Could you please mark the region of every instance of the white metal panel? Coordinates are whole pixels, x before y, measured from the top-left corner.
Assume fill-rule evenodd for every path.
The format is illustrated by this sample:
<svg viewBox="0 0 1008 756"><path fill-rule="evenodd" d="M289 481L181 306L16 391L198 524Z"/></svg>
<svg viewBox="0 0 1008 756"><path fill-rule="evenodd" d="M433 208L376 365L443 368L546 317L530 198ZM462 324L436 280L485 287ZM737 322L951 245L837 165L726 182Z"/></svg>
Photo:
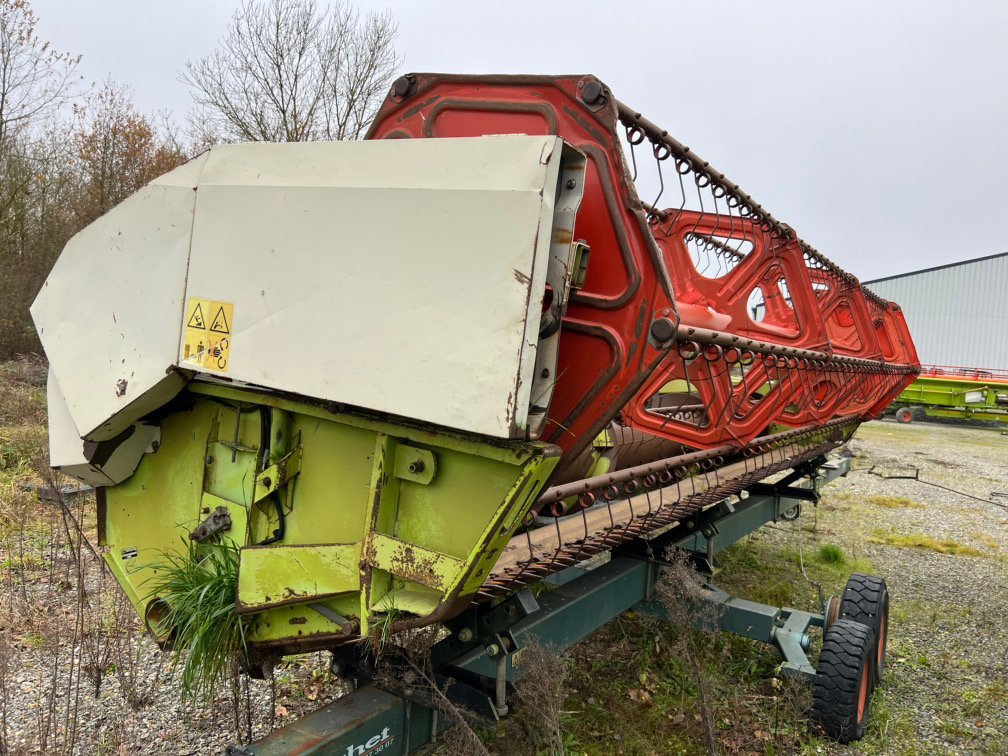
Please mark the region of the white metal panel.
<svg viewBox="0 0 1008 756"><path fill-rule="evenodd" d="M220 377L363 407L496 437L515 437L525 426L538 331L562 141L555 137L508 136L488 138L294 144L250 144L213 148L200 178L186 296L233 304L227 371ZM178 350L181 367L199 368L184 361L184 336Z"/></svg>
<svg viewBox="0 0 1008 756"><path fill-rule="evenodd" d="M584 158L569 149L563 193L558 191L563 143L556 137L501 136L488 138L272 145L256 144L218 147L141 190L70 240L31 310L65 402L69 423L91 442L115 438L174 396L193 373L344 403L497 437L517 437L525 434L536 362L541 310L555 222L560 236L570 237L570 219L556 222L553 202L562 195L561 218L577 211ZM229 353L221 370L208 369L206 361L188 359L187 302L195 296L226 306ZM79 464L79 446L59 450L68 467Z"/></svg>
<svg viewBox="0 0 1008 756"><path fill-rule="evenodd" d="M50 465L66 474L92 486L103 486L116 485L132 475L144 453L154 451L156 442L160 441L160 430L157 426L140 423L133 425L121 440L105 442L113 447L109 453L100 455L100 459L94 455L94 444L83 441L72 419L63 394L51 368L47 386L49 454ZM89 446L94 462L88 457Z"/></svg>
<svg viewBox="0 0 1008 756"><path fill-rule="evenodd" d="M71 418L84 437L94 440L113 438L144 414L164 403L182 387L184 380L170 371L177 351L196 182L207 155L203 155L145 187L70 239L30 309L48 359L63 391Z"/></svg>
<svg viewBox="0 0 1008 756"><path fill-rule="evenodd" d="M1001 254L869 282L865 285L881 296L899 304L904 313L922 363L968 367L1008 369L1008 254Z"/></svg>

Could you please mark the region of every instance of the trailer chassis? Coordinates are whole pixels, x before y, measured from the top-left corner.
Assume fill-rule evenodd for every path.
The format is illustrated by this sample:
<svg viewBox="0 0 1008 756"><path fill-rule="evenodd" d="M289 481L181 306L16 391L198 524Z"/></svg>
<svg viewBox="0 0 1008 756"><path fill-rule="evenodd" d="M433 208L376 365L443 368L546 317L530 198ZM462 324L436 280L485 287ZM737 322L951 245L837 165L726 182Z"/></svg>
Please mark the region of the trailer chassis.
<svg viewBox="0 0 1008 756"><path fill-rule="evenodd" d="M478 604L446 623L451 634L433 646L431 656L436 679L449 699L475 725L490 726L507 714L509 687L522 676L522 650L533 640L557 649L567 649L619 615L630 610L665 618L665 612L654 592L670 546L686 550L700 571L710 573L716 553L772 521L796 519L804 502L818 502L818 486L850 471L849 456L815 459L775 483L752 486L745 497L724 500L691 519L613 552L611 558L569 568L544 579L548 589L536 596L527 587L495 605ZM231 756L272 756L276 754L409 754L434 741L450 722L430 697L414 687L408 675L397 685L381 689L369 679L368 663L355 645L334 650L334 663L360 682L355 691L247 746L231 746ZM781 672L812 680L817 672L807 654L811 644L810 628L827 626L828 607L817 613L771 606L733 597L705 581L703 603L691 613L699 625L715 617L720 630L777 646L782 656Z"/></svg>

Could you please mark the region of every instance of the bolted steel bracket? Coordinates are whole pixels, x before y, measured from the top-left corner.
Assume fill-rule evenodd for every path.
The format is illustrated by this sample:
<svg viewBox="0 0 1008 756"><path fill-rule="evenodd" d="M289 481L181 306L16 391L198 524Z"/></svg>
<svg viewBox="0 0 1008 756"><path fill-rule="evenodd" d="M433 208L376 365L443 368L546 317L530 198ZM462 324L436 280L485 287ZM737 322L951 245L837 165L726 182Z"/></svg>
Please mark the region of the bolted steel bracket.
<svg viewBox="0 0 1008 756"><path fill-rule="evenodd" d="M229 509L225 506L219 506L202 521L189 535L190 540L200 543L204 543L210 540L218 534L230 530L232 526L232 519Z"/></svg>
<svg viewBox="0 0 1008 756"><path fill-rule="evenodd" d="M582 102L592 111L598 111L607 104L609 98L608 91L602 83L597 79L593 77L588 77L578 83L579 96Z"/></svg>

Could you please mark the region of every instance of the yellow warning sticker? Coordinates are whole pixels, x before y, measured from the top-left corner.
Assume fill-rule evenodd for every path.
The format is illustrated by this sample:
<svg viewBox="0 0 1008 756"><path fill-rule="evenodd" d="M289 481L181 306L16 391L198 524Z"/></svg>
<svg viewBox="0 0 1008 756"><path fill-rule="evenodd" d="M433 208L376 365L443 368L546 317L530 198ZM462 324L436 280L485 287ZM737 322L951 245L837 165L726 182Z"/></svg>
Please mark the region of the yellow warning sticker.
<svg viewBox="0 0 1008 756"><path fill-rule="evenodd" d="M182 349L182 362L190 366L200 366L207 370L227 373L233 326L233 304L194 297L189 297L184 316L184 326L185 332Z"/></svg>

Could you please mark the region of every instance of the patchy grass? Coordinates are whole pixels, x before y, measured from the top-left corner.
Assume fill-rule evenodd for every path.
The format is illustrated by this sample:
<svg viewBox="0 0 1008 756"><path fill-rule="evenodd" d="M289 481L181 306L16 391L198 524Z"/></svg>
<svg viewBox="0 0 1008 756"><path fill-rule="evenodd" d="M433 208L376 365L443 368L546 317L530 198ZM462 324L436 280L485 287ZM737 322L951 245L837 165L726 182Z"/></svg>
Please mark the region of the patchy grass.
<svg viewBox="0 0 1008 756"><path fill-rule="evenodd" d="M682 652L682 633L692 633L693 646L703 652L705 681L712 698L714 730L720 753L783 753L816 752L829 745L806 724L805 709L810 691L806 683L781 677L779 652L774 647L737 636L682 629L637 613L628 613L608 624L570 650L569 687L561 725L568 753L691 754L702 751L706 738L698 685ZM873 572L872 564L834 544L815 545L807 535L803 550L775 545L755 534L720 553L716 585L736 595L772 605L818 610L818 590L809 580L820 582L826 595L839 595L851 571ZM874 753L882 753L912 730L912 718L907 712L890 711L882 700L872 725ZM516 733L506 730L489 747L499 753L515 753Z"/></svg>
<svg viewBox="0 0 1008 756"><path fill-rule="evenodd" d="M892 622L899 624L909 623L933 627L951 620L966 622L969 607L951 606L938 602L915 598L900 597L891 604L890 611L890 618Z"/></svg>
<svg viewBox="0 0 1008 756"><path fill-rule="evenodd" d="M15 368L21 363L0 363L0 483L7 483L20 479L34 477L34 467L44 461L48 445L45 421L45 391L30 382L31 371L27 370L27 375Z"/></svg>
<svg viewBox="0 0 1008 756"><path fill-rule="evenodd" d="M846 557L842 549L834 544L827 543L820 546L817 552L816 557L818 561L824 564L838 565L842 565L846 563Z"/></svg>
<svg viewBox="0 0 1008 756"><path fill-rule="evenodd" d="M876 529L868 539L870 543L873 543L901 548L930 550L938 553L963 556L987 556L984 552L970 546L948 539L936 539L930 536L919 534L905 534L889 533Z"/></svg>
<svg viewBox="0 0 1008 756"><path fill-rule="evenodd" d="M915 713L902 705L911 686L909 682L902 678L895 681L890 674L890 679L873 694L871 705L871 716L866 734L863 740L858 743L858 751L868 754L889 754L913 741L915 737Z"/></svg>
<svg viewBox="0 0 1008 756"><path fill-rule="evenodd" d="M994 551L1000 550L1000 544L996 539L985 533L978 533L973 536L975 541Z"/></svg>
<svg viewBox="0 0 1008 756"><path fill-rule="evenodd" d="M581 754L693 754L705 750L707 735L705 720L712 722L719 753L795 753L825 744L807 725L804 713L810 692L806 683L781 677L779 652L771 646L736 636L686 628L630 611L600 629L568 651L566 695L559 723L565 752ZM725 589L754 600L781 605L817 606L817 592L802 575L800 552L773 546L753 536L719 554L720 569L716 583ZM823 581L831 592L839 592L851 568L871 569L867 562L848 556L836 546L841 562L819 559L819 549L810 546L803 560L811 578ZM542 742L530 743L531 733L518 720L510 720L486 743L493 753L547 753ZM682 650L687 644L702 662L703 680L709 703L705 711L696 670Z"/></svg>
<svg viewBox="0 0 1008 756"><path fill-rule="evenodd" d="M678 632L687 632L638 614L626 614L598 631L573 648L563 726L565 750L569 753L606 754L693 754L701 751L705 738L696 682L683 659L675 653ZM706 683L720 693L713 703L714 732L722 751L730 753L793 753L805 744L819 742L799 715L806 688L778 676L779 657L770 647L733 636L698 633L696 641L705 648L708 659ZM492 746L497 753L516 753L513 739L505 735Z"/></svg>
<svg viewBox="0 0 1008 756"><path fill-rule="evenodd" d="M568 699L567 709L578 713L566 721L569 742L585 753L698 753L704 740L696 691L682 662L668 659L661 626L642 625L645 619L631 616L601 631L578 647L576 660L593 659L587 670L577 670L579 700ZM892 609L891 668L885 683L874 695L868 734L856 747L857 753L876 754L928 752L935 743L919 739L919 711L905 702L921 697L921 687L938 685L946 699L934 704L943 724L936 727L943 737L978 753L999 753L1005 739L988 725L991 711L1004 706L1008 691L1004 683L969 683L958 653L938 657L905 642L899 628L908 624L950 632L977 624L963 608L897 596ZM769 646L724 635L708 669L715 687L724 691L715 713L719 740L724 753L830 753L837 747L808 729L801 709L785 703L777 681L778 652ZM840 595L851 572L876 573L877 569L859 550L857 540L846 541L837 514L824 520L826 534L834 527L842 534L837 544L830 541L837 536L803 534L803 549L798 548L797 533L782 546L780 537L758 533L722 552L716 584L735 595L770 604L817 610L818 592L802 573L802 563L809 579L821 583L825 595ZM961 544L937 543L949 553L972 553ZM959 680L953 692L938 680Z"/></svg>
<svg viewBox="0 0 1008 756"><path fill-rule="evenodd" d="M868 503L881 507L889 509L924 509L923 505L909 498L900 496L876 495L872 495L867 498Z"/></svg>
<svg viewBox="0 0 1008 756"><path fill-rule="evenodd" d="M819 611L818 590L813 583L820 583L825 595L840 595L850 574L854 572L871 573L875 570L870 560L846 552L837 544L825 543L815 547L814 539L803 534L804 547L774 545L755 534L720 553L718 557L721 567L715 582L724 589L737 596L772 605Z"/></svg>

